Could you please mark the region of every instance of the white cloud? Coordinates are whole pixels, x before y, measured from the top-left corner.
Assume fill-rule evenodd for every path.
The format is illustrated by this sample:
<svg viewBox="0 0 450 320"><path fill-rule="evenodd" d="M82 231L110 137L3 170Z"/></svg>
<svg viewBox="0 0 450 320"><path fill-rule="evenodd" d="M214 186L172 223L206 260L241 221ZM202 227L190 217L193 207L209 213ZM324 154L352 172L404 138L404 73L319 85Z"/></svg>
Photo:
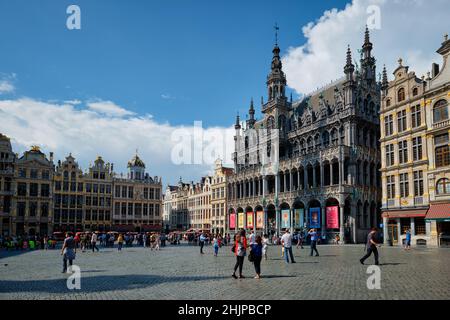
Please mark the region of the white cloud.
<svg viewBox="0 0 450 320"><path fill-rule="evenodd" d="M169 94L162 94L161 97L162 99L167 100L174 100L177 98Z"/></svg>
<svg viewBox="0 0 450 320"><path fill-rule="evenodd" d="M390 76L397 65L398 58L402 57L405 65L409 65L411 70L416 72L419 77L430 69L432 61L441 64L440 56L434 53L443 40L444 33L449 32L448 0L397 0L393 1L381 0L354 0L342 10L334 9L327 11L316 22L311 22L302 28L302 32L307 40L305 44L289 48L287 54L283 57L284 67L289 85L299 93L308 93L330 82L343 76L347 45L350 44L353 56L359 64L359 56L357 49L361 48L364 37L364 29L368 19L367 8L371 5L377 5L381 10L381 29L371 29L371 41L374 46L373 53L377 60L377 72L381 71L382 65L386 64Z"/></svg>
<svg viewBox="0 0 450 320"><path fill-rule="evenodd" d="M196 165L174 165L171 158L171 152L177 141L172 139L172 135L175 130L184 129L191 135L193 131L193 126L172 126L168 123L159 123L149 116L139 116L111 102L106 104L109 108L96 107L91 104L86 108L80 108L68 103L44 102L28 98L23 98L15 100L0 100L0 118L2 119L1 132L12 138L14 152L21 153L34 144L40 145L47 154L52 150L55 154L55 159L63 159L71 151L84 170L100 155L107 161L114 163L116 172L127 172L126 164L138 148L139 154L146 164L150 175L162 176L164 184L177 182L181 175L185 181L197 180L203 175L210 171L214 158L207 163ZM216 157L226 157L229 166L234 145L233 138L233 131L226 128L205 128L200 132L208 138L216 132L229 133L225 138L225 149L222 154L218 153ZM220 141L214 141L211 145L221 146ZM101 112L105 110L109 112L107 118ZM205 147L211 144L205 143Z"/></svg>
<svg viewBox="0 0 450 320"><path fill-rule="evenodd" d="M64 101L64 103L72 105L79 105L83 102L77 99L72 99L74 100L68 100Z"/></svg>
<svg viewBox="0 0 450 320"><path fill-rule="evenodd" d="M0 94L11 93L15 91L15 87L14 86L10 81L6 80L1 80L0 83Z"/></svg>
<svg viewBox="0 0 450 320"><path fill-rule="evenodd" d="M117 116L121 117L135 115L135 113L125 109L121 107L110 101L97 101L95 102L89 102L88 101L87 106L90 110L109 116Z"/></svg>

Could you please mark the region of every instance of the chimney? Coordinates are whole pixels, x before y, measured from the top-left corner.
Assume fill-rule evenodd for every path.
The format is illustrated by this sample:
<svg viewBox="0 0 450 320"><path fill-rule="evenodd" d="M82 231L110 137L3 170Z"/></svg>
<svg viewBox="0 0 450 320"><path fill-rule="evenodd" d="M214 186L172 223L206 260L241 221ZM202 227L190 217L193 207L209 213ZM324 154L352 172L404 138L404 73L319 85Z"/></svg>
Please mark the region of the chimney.
<svg viewBox="0 0 450 320"><path fill-rule="evenodd" d="M53 152L50 152L50 162L53 162L53 158L54 154Z"/></svg>
<svg viewBox="0 0 450 320"><path fill-rule="evenodd" d="M111 163L111 172L114 172L114 165L115 164Z"/></svg>
<svg viewBox="0 0 450 320"><path fill-rule="evenodd" d="M434 78L439 72L439 64L435 63L433 63L432 66L432 78Z"/></svg>

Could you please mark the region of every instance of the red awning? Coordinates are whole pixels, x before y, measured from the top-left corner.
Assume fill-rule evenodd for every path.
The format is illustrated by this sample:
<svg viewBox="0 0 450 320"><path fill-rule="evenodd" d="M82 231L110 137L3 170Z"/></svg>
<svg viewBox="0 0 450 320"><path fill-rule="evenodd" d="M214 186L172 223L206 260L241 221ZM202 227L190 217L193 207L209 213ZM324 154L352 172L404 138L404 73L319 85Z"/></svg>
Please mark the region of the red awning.
<svg viewBox="0 0 450 320"><path fill-rule="evenodd" d="M425 219L450 219L450 203L443 203L439 204L431 204Z"/></svg>
<svg viewBox="0 0 450 320"><path fill-rule="evenodd" d="M390 218L399 218L420 217L425 217L427 212L427 209L403 209L405 210L400 210L384 211L382 215L383 217Z"/></svg>

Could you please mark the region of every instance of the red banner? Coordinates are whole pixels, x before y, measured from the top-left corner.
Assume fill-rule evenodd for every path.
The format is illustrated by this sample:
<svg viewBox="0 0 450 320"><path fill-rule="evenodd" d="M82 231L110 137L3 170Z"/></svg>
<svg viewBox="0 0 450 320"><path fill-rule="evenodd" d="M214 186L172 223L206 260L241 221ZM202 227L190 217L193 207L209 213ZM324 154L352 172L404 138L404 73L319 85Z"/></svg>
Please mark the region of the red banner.
<svg viewBox="0 0 450 320"><path fill-rule="evenodd" d="M338 206L334 206L332 207L326 207L326 215L327 229L338 229L339 227L339 216L338 211L339 213L339 208Z"/></svg>
<svg viewBox="0 0 450 320"><path fill-rule="evenodd" d="M236 215L237 214L234 213L230 214L229 228L231 229L235 229L236 227Z"/></svg>
<svg viewBox="0 0 450 320"><path fill-rule="evenodd" d="M247 227L248 229L252 229L254 225L253 220L253 212L247 212Z"/></svg>

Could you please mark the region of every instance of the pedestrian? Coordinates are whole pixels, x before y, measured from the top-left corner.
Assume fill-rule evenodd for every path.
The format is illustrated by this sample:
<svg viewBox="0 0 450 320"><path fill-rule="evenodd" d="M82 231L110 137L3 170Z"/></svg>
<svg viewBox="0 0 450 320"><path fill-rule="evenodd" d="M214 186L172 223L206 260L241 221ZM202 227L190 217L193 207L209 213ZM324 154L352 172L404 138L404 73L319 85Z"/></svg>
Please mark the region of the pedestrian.
<svg viewBox="0 0 450 320"><path fill-rule="evenodd" d="M236 277L236 272L239 267L239 278L245 278L242 274L243 264L245 258L247 245L247 241L244 232L244 236L241 236L241 234L237 234L232 249L236 257L236 263L234 267L234 271L232 275L233 279L238 279L237 275Z"/></svg>
<svg viewBox="0 0 450 320"><path fill-rule="evenodd" d="M252 230L249 236L249 242L250 246L255 243L255 235L253 230Z"/></svg>
<svg viewBox="0 0 450 320"><path fill-rule="evenodd" d="M254 243L250 245L251 251L251 253L253 257L253 261L256 274L255 279L259 279L261 276L261 263L263 252L263 245L261 236L257 235L255 239L255 243Z"/></svg>
<svg viewBox="0 0 450 320"><path fill-rule="evenodd" d="M312 228L308 233L309 236L310 234L311 240L311 251L310 256L313 256L313 252L317 253L316 254L315 256L319 256L319 253L317 249L317 245L318 235L316 229Z"/></svg>
<svg viewBox="0 0 450 320"><path fill-rule="evenodd" d="M289 257L290 255L291 263L296 263L294 259L293 253L292 250L292 236L290 233L289 229L286 229L286 231L284 235L282 236L281 241L282 245L284 248L284 253L286 261L286 263L289 263Z"/></svg>
<svg viewBox="0 0 450 320"><path fill-rule="evenodd" d="M118 239L118 251L121 251L122 249L124 239L122 234L119 234Z"/></svg>
<svg viewBox="0 0 450 320"><path fill-rule="evenodd" d="M301 249L304 249L303 245L304 237L303 232L301 229L298 234L297 250L298 249L300 245Z"/></svg>
<svg viewBox="0 0 450 320"><path fill-rule="evenodd" d="M62 273L67 273L65 272L71 273L72 271L73 260L75 260L76 252L76 246L75 241L71 233L67 232L66 235L61 252L61 255L63 255L63 269ZM68 272L67 263L68 261L69 263L70 269Z"/></svg>
<svg viewBox="0 0 450 320"><path fill-rule="evenodd" d="M158 250L159 252L160 248L160 238L159 234L156 234L155 237L155 250Z"/></svg>
<svg viewBox="0 0 450 320"><path fill-rule="evenodd" d="M96 245L97 239L98 237L96 232L95 231L92 235L91 240L92 252L96 252L94 250L96 249L98 253L99 249Z"/></svg>
<svg viewBox="0 0 450 320"><path fill-rule="evenodd" d="M269 241L268 235L266 233L263 237L262 242L263 245L262 252L264 256L265 260L267 260L267 253Z"/></svg>
<svg viewBox="0 0 450 320"><path fill-rule="evenodd" d="M202 233L199 238L200 249L200 253L204 255L203 248L205 244L205 242L207 239L206 235L203 233Z"/></svg>
<svg viewBox="0 0 450 320"><path fill-rule="evenodd" d="M49 240L48 235L44 235L43 241L44 243L44 249L47 250L48 250L49 245L48 244Z"/></svg>
<svg viewBox="0 0 450 320"><path fill-rule="evenodd" d="M408 229L406 231L404 247L405 250L410 250L411 242L411 231L412 230Z"/></svg>
<svg viewBox="0 0 450 320"><path fill-rule="evenodd" d="M147 235L148 234L144 233L143 238L143 247L145 248L147 245Z"/></svg>
<svg viewBox="0 0 450 320"><path fill-rule="evenodd" d="M216 257L218 256L219 246L219 239L216 237L214 237L213 242L214 252L214 256Z"/></svg>
<svg viewBox="0 0 450 320"><path fill-rule="evenodd" d="M364 265L364 262L372 253L373 252L375 260L375 265L379 265L379 257L378 253L377 246L381 246L376 242L376 235L377 231L376 228L372 228L370 233L368 234L367 239L366 248L367 252L365 256L360 259L360 263Z"/></svg>

